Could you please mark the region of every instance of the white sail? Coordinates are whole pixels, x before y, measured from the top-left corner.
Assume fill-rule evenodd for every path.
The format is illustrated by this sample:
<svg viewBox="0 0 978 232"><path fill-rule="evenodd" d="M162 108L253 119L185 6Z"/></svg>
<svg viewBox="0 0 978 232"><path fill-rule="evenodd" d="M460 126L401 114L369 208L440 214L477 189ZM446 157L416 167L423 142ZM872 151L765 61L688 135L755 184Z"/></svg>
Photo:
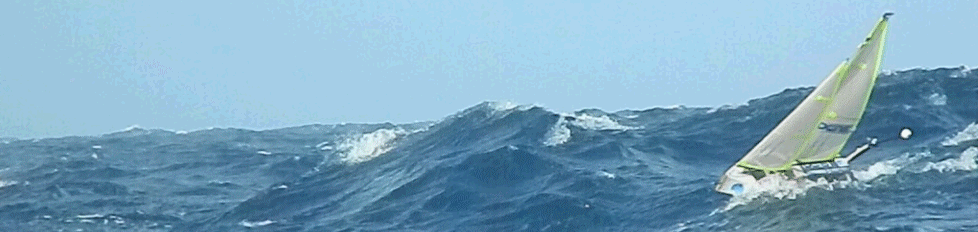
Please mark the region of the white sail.
<svg viewBox="0 0 978 232"><path fill-rule="evenodd" d="M835 84L841 77L840 73L844 72L849 62L843 62L811 93L779 124L741 159L738 165L759 169L785 169L793 163L795 154L806 143L808 135L817 127L816 122L819 118L836 90Z"/></svg>
<svg viewBox="0 0 978 232"><path fill-rule="evenodd" d="M818 128L812 137L812 141L800 150L800 154L797 159L798 162L818 162L829 161L840 156L839 152L843 147L860 122L875 84L880 67L887 26L887 21L885 16L861 46L859 50L846 71L846 78L841 80L836 94L824 113Z"/></svg>
<svg viewBox="0 0 978 232"><path fill-rule="evenodd" d="M793 164L802 163L830 161L839 156L839 152L854 131L862 116L876 80L882 56L882 50L887 28L889 14L886 14L858 49L854 57L850 60L841 64L778 125L738 162L738 166L752 169L769 171L788 170Z"/></svg>
<svg viewBox="0 0 978 232"><path fill-rule="evenodd" d="M782 173L789 178L807 174L802 164L811 163L806 166L823 166L820 171L825 172L846 169L849 161L854 157L866 151L875 141L860 147L848 158L838 159L839 153L855 130L865 110L879 71L888 22L888 17L893 13L886 13L863 43L859 47L852 59L842 63L824 80L784 119L734 166L727 170L716 185L715 190L724 194L737 195L760 188L762 179L773 173Z"/></svg>

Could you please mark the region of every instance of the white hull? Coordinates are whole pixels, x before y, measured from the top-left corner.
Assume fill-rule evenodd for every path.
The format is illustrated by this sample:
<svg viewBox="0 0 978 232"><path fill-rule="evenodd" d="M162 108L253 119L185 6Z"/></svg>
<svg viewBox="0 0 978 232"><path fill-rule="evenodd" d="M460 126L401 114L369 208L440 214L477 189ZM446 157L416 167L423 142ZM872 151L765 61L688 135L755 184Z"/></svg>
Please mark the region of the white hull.
<svg viewBox="0 0 978 232"><path fill-rule="evenodd" d="M815 179L814 175L825 176L828 181L840 177L851 179L847 163L870 148L875 141L861 147L845 158L838 158L841 151L856 129L864 114L879 72L889 16L893 13L885 13L851 58L841 63L773 129L752 148L746 155L724 174L716 187L716 191L736 196L770 186L786 184L790 185L803 183L802 179ZM901 138L910 136L908 130L906 135L901 134Z"/></svg>
<svg viewBox="0 0 978 232"><path fill-rule="evenodd" d="M774 185L780 185L774 182L785 181L800 183L807 181L817 181L818 179L851 181L855 179L852 175L848 165L848 159L840 158L830 162L817 163L792 166L789 172L784 172L761 174L760 178L751 175L751 172L742 167L734 166L727 170L714 189L721 193L733 196L739 196L747 194L760 192L765 189L776 188Z"/></svg>

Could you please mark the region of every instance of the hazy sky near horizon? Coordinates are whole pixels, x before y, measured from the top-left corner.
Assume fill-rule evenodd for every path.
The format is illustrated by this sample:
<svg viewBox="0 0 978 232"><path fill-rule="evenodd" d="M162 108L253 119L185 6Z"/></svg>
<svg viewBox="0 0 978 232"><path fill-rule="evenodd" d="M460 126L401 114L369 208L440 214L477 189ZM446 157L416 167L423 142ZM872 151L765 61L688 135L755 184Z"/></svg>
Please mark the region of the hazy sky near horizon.
<svg viewBox="0 0 978 232"><path fill-rule="evenodd" d="M193 130L211 127L266 129L319 123L368 122L407 122L436 120L484 101L509 101L520 104L536 104L561 113L590 107L610 111L674 105L713 106L742 103L792 87L813 86L852 53L884 11L893 12L882 70L977 65L978 1L581 1L256 1L250 2L168 1L2 1L0 11L0 135L24 138L104 134L138 124L145 128Z"/></svg>

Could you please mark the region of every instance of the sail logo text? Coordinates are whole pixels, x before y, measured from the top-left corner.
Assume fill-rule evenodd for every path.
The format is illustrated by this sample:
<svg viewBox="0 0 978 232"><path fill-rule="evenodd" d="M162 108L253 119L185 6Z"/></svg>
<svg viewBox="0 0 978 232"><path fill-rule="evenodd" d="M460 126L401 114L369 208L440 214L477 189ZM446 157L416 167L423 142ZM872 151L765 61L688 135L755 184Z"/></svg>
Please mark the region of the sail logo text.
<svg viewBox="0 0 978 232"><path fill-rule="evenodd" d="M820 123L818 129L823 130L827 132L834 133L849 133L853 125L837 124L829 124L822 122L824 123Z"/></svg>

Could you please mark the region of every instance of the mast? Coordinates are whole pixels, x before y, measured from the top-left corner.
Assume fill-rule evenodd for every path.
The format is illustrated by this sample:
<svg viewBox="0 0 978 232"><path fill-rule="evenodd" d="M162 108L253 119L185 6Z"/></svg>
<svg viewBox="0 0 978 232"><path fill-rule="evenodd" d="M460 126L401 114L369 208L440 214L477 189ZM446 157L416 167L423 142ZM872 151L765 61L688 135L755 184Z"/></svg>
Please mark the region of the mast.
<svg viewBox="0 0 978 232"><path fill-rule="evenodd" d="M839 153L855 130L863 115L877 78L882 60L882 54L889 18L893 13L886 12L851 58L841 63L786 117L739 161L725 172L715 187L718 192L735 196L761 188L761 182L757 181L768 173L787 171L785 175L804 174L801 167L792 169L795 164L832 162L837 160ZM840 162L845 163L867 149L868 145Z"/></svg>
<svg viewBox="0 0 978 232"><path fill-rule="evenodd" d="M829 162L840 156L839 154L861 119L871 94L880 68L883 47L889 18L893 13L885 13L850 60L843 62L825 79L784 119L737 163L737 166L756 170L775 171L787 170L795 163Z"/></svg>

